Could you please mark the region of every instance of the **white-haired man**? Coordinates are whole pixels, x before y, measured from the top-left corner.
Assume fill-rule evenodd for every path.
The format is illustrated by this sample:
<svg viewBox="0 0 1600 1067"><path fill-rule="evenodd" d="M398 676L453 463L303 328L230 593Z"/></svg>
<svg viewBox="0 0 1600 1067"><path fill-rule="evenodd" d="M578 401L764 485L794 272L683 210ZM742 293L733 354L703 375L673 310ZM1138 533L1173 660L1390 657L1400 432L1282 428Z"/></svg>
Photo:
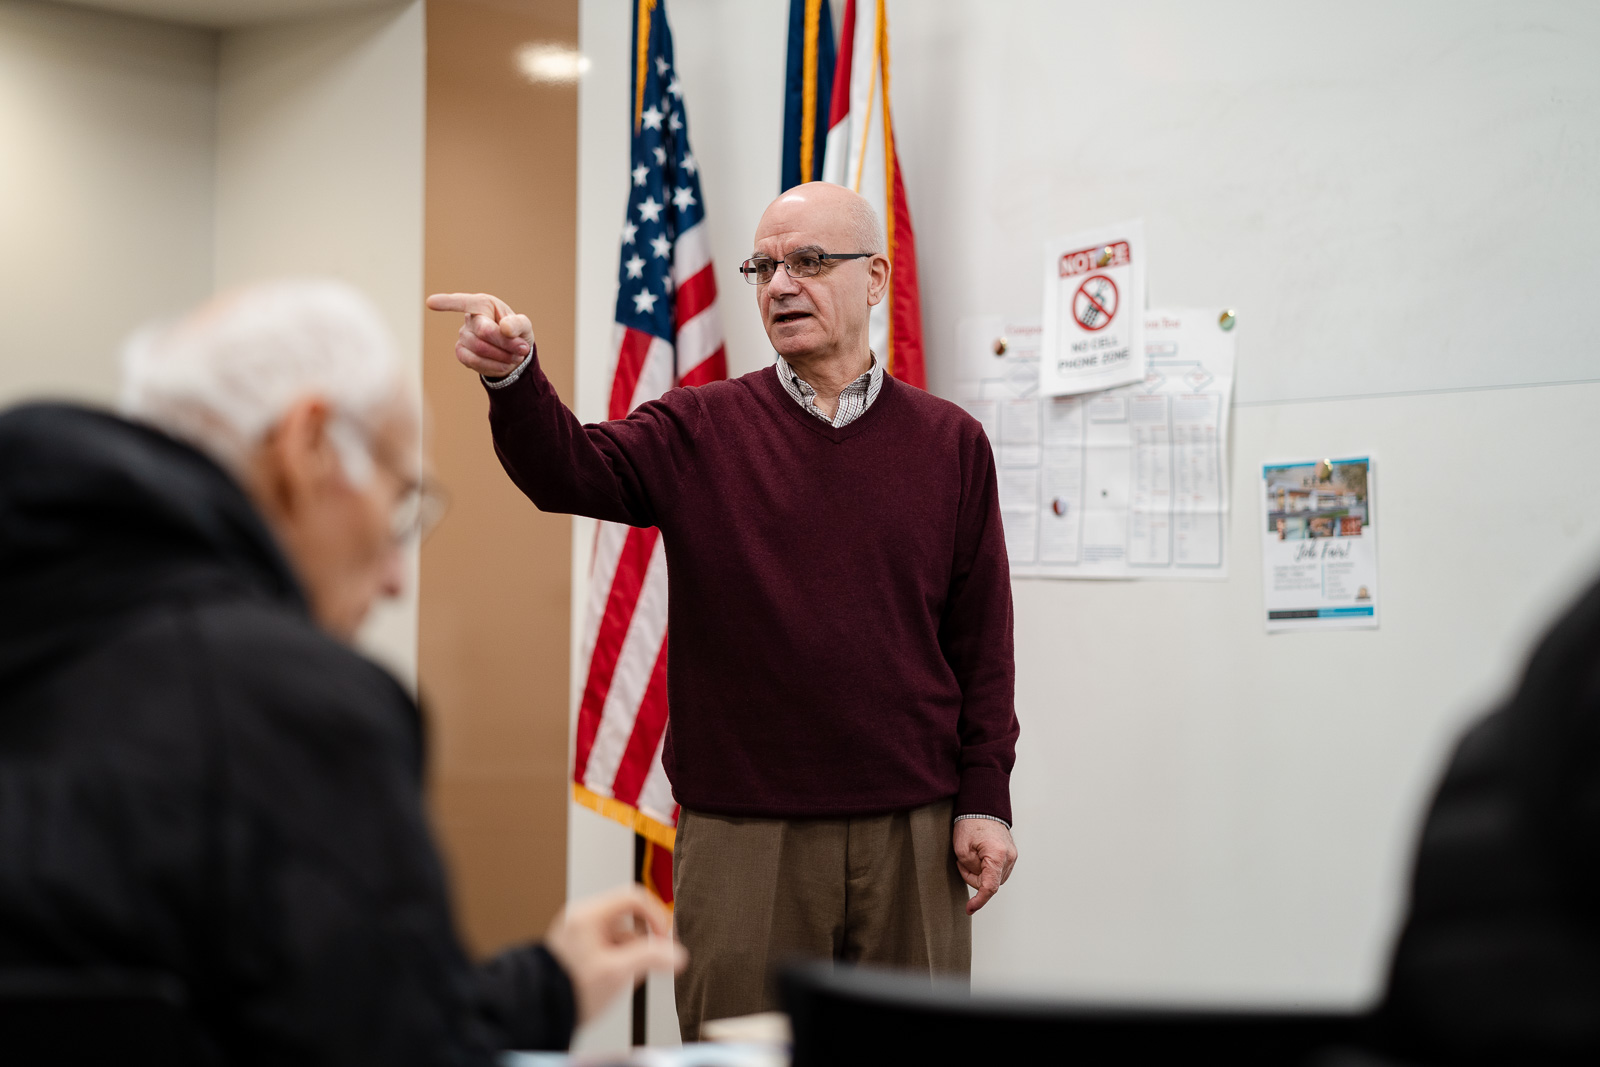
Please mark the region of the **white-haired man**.
<svg viewBox="0 0 1600 1067"><path fill-rule="evenodd" d="M399 545L423 520L417 402L375 309L352 289L333 282L286 282L238 292L132 342L126 355L125 419L79 407L34 404L0 414L0 968L155 971L182 982L199 1044L220 1061L247 1063L489 1063L499 1047L565 1047L574 1027L651 969L679 963L664 911L632 890L572 908L543 944L512 949L482 967L470 967L454 935L445 885L420 798L421 734L417 708L396 682L345 644L377 597L400 591ZM660 937L635 935L637 921Z"/></svg>
<svg viewBox="0 0 1600 1067"><path fill-rule="evenodd" d="M674 861L677 930L691 957L676 990L680 1027L687 1040L708 1020L776 1007L775 966L790 956L850 960L965 976L970 970L970 916L999 890L1015 860L1008 784L1016 742L1010 588L991 449L978 423L955 405L893 381L869 346L871 308L886 296L890 272L879 222L866 200L839 186L813 182L785 192L763 214L744 270L777 358L775 365L734 380L672 391L621 420L581 426L539 371L529 319L485 293L432 296L430 308L466 312L455 355L486 379L496 451L515 482L538 507L661 529L669 567L669 730L662 758L681 810Z"/></svg>

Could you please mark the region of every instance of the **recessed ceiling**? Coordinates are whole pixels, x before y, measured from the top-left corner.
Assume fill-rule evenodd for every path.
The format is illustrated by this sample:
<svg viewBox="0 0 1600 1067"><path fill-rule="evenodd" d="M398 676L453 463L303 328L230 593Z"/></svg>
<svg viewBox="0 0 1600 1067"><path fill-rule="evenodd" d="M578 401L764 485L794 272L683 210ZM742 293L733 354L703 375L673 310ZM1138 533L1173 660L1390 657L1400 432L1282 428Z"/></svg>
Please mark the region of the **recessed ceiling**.
<svg viewBox="0 0 1600 1067"><path fill-rule="evenodd" d="M227 29L354 10L395 6L399 0L54 0L58 2L177 23L219 29Z"/></svg>

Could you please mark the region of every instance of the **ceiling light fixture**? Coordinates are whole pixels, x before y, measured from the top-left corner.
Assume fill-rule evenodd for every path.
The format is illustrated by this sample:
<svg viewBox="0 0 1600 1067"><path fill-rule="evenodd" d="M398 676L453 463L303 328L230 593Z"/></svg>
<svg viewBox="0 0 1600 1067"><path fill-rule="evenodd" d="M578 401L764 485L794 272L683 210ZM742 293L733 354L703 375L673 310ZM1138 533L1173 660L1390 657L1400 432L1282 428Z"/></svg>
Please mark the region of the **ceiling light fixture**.
<svg viewBox="0 0 1600 1067"><path fill-rule="evenodd" d="M519 69L529 82L536 84L573 84L590 68L591 60L569 46L548 42L536 42L522 45L516 52L516 61Z"/></svg>

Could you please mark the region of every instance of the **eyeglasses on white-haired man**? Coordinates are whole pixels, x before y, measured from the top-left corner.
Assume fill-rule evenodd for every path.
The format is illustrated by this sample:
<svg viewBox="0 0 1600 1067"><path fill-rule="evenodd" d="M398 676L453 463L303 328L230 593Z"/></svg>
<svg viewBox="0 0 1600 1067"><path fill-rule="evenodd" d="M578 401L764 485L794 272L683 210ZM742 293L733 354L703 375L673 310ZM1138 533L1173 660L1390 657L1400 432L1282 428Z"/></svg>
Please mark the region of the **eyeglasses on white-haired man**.
<svg viewBox="0 0 1600 1067"><path fill-rule="evenodd" d="M0 973L157 973L182 987L195 1043L214 1058L258 1062L489 1063L498 1049L565 1047L575 1027L652 970L682 966L665 911L637 890L572 905L540 943L517 947L474 967L455 937L445 881L421 798L422 734L418 709L399 683L348 645L375 599L401 591L400 544L437 518L438 498L423 477L419 401L377 310L354 288L332 281L283 281L227 293L176 322L143 329L125 346L121 415L68 404L28 404L0 413Z"/></svg>

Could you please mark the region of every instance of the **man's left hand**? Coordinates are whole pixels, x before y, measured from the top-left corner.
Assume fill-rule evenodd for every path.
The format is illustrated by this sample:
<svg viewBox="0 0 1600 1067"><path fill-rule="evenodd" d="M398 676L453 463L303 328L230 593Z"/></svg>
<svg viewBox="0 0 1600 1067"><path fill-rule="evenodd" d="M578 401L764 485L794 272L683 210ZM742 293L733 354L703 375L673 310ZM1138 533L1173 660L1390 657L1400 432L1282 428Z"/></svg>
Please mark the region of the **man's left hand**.
<svg viewBox="0 0 1600 1067"><path fill-rule="evenodd" d="M573 987L578 1023L583 1024L598 1014L620 993L638 986L650 971L681 972L687 959L684 949L672 939L671 915L639 886L632 886L570 904L553 922L545 938L545 947L565 970Z"/></svg>
<svg viewBox="0 0 1600 1067"><path fill-rule="evenodd" d="M973 819L956 820L952 833L953 847L961 876L966 883L978 891L966 904L967 915L972 915L989 901L1009 877L1017 857L1017 850L1010 831L1004 823L990 819Z"/></svg>

